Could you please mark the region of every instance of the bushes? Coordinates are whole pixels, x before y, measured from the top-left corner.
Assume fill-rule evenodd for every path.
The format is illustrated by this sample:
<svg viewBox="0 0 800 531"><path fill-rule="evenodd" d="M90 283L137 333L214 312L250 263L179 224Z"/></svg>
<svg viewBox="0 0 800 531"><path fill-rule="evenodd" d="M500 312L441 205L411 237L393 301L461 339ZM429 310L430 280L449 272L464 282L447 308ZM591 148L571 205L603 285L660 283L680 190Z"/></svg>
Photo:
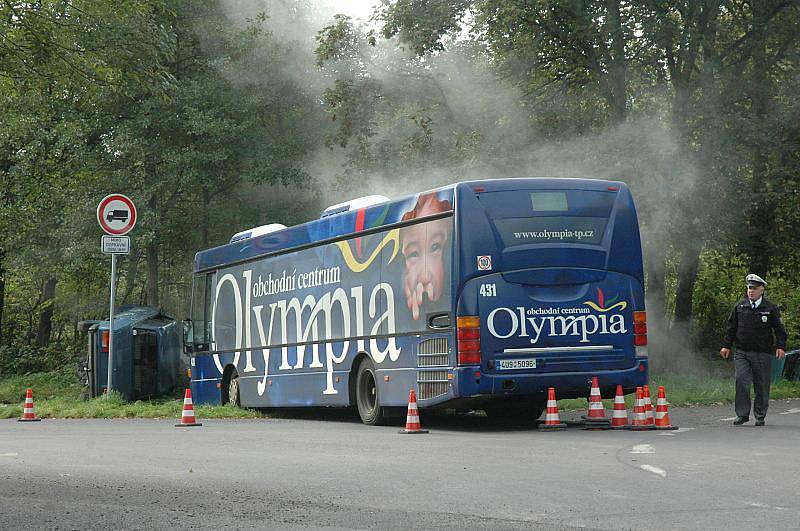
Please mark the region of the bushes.
<svg viewBox="0 0 800 531"><path fill-rule="evenodd" d="M735 302L745 296L744 276L748 273L745 257L731 252L707 251L701 257L701 265L693 295L692 341L698 350L711 352L712 356L719 350L725 330L725 324ZM765 296L783 309L782 314L788 335L788 349L797 348L800 336L797 324L800 320L800 289L795 268L783 263L773 265L766 278L768 286Z"/></svg>
<svg viewBox="0 0 800 531"><path fill-rule="evenodd" d="M16 344L5 345L0 348L0 378L11 376L43 372L48 372L66 368L72 369L76 364L79 357L74 346L68 344L53 343L43 348L39 348L25 344L20 345Z"/></svg>

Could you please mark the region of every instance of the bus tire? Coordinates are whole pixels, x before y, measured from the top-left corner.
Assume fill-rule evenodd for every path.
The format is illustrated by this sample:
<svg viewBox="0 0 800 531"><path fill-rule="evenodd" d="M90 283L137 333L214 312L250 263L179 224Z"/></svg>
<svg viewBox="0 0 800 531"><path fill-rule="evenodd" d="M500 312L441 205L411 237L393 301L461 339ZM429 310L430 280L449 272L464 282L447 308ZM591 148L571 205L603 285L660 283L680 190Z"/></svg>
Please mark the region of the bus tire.
<svg viewBox="0 0 800 531"><path fill-rule="evenodd" d="M235 407L240 407L241 402L240 399L240 395L239 380L238 373L234 370L232 370L228 377L227 388L227 403Z"/></svg>
<svg viewBox="0 0 800 531"><path fill-rule="evenodd" d="M370 359L365 358L359 366L356 378L355 395L358 412L363 424L372 426L384 423L384 416L380 401L379 391L377 383L378 381L375 370L374 365Z"/></svg>

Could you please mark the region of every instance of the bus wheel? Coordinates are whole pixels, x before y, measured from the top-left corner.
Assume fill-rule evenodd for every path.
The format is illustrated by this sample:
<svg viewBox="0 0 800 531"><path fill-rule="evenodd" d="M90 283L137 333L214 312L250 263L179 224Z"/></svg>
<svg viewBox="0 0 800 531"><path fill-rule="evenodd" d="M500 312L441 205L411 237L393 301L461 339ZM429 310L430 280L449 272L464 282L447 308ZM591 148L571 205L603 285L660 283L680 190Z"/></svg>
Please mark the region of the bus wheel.
<svg viewBox="0 0 800 531"><path fill-rule="evenodd" d="M362 422L367 425L379 425L383 422L384 418L380 402L376 375L374 366L371 360L365 359L359 366L356 378L356 404Z"/></svg>
<svg viewBox="0 0 800 531"><path fill-rule="evenodd" d="M239 377L237 373L234 371L229 375L228 390L228 404L237 407L241 406L240 405Z"/></svg>

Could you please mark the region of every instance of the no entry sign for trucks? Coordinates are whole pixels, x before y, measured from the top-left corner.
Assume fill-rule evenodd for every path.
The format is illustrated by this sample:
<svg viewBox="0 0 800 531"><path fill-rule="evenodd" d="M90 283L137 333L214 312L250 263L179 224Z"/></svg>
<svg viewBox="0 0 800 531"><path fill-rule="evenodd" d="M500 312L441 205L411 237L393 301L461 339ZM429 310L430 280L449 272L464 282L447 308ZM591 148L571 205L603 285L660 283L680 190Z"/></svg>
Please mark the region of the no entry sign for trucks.
<svg viewBox="0 0 800 531"><path fill-rule="evenodd" d="M97 219L102 229L108 234L117 236L126 234L135 226L137 216L136 209L132 201L124 195L120 194L110 194L103 198L99 204L97 210Z"/></svg>

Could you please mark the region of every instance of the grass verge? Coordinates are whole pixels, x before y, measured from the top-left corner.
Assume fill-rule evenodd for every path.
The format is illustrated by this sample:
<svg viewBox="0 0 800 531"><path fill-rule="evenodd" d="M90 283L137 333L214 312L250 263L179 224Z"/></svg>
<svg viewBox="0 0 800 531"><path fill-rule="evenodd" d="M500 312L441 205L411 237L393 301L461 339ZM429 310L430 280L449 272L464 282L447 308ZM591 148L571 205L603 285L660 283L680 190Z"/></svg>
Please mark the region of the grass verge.
<svg viewBox="0 0 800 531"><path fill-rule="evenodd" d="M35 414L42 418L168 418L181 419L182 400L163 398L145 401L127 402L119 395L113 392L110 398L103 397L91 399L85 397L86 391L73 374L65 372L53 372L10 377L0 381L0 419L21 418L26 389L30 386L34 391ZM733 402L735 391L733 377L668 376L662 375L651 377L651 393L654 404L658 386L665 385L668 403L672 406L713 405ZM195 411L198 418L261 418L266 415L258 411L225 406L196 405ZM781 380L771 387L771 398L776 399L800 398L800 381ZM559 400L559 410L576 410L587 408L587 399ZM631 394L626 399L626 407L632 411L634 398ZM604 400L604 405L609 410L613 409L613 400Z"/></svg>
<svg viewBox="0 0 800 531"><path fill-rule="evenodd" d="M656 403L658 386L664 386L669 406L679 406L717 405L733 402L735 394L734 378L715 376L708 377L692 376L657 375L651 377L649 386L651 391L652 404ZM800 398L800 381L781 380L772 384L770 395L772 399L779 399ZM587 407L587 399L576 399L572 400L559 400L559 410L582 409ZM625 397L627 409L632 410L635 399L632 393ZM604 405L608 410L613 409L613 400L604 400Z"/></svg>
<svg viewBox="0 0 800 531"><path fill-rule="evenodd" d="M11 377L0 381L0 419L21 417L27 387L33 388L35 413L39 418L169 418L180 419L184 400L165 398L132 402L126 402L121 395L114 393L110 397L86 398L86 390L71 373L53 372ZM216 406L198 405L193 407L198 418L259 418L264 416L258 411L227 406Z"/></svg>

